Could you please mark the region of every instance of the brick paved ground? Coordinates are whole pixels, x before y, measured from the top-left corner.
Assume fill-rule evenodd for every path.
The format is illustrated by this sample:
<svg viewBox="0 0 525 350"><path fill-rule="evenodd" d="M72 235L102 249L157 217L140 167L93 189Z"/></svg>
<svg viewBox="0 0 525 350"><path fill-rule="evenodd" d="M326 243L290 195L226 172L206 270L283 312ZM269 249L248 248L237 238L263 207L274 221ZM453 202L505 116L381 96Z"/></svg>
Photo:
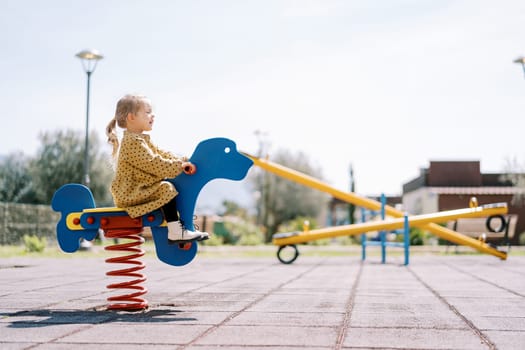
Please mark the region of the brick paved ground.
<svg viewBox="0 0 525 350"><path fill-rule="evenodd" d="M106 298L114 293L105 288L116 279L104 275L111 268L100 258L23 258L0 259L0 349L201 349L500 349L525 349L525 256L512 256L506 262L487 255L412 255L409 267L403 266L401 258L389 258L387 264L380 264L379 259L372 257L363 263L354 253L347 257L301 257L293 264L285 266L272 257L245 258L197 256L194 262L184 267L172 267L150 257L145 257L149 307L145 312L118 312L105 310Z"/></svg>

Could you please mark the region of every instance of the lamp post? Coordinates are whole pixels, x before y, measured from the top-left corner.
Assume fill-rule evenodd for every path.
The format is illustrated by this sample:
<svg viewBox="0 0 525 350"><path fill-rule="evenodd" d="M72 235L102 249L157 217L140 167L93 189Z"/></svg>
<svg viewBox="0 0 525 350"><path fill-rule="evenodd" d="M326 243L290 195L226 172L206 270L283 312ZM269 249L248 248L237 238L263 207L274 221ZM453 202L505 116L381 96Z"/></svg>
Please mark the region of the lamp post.
<svg viewBox="0 0 525 350"><path fill-rule="evenodd" d="M83 50L75 55L81 60L83 68L87 75L87 91L86 114L85 139L84 157L83 170L83 183L88 187L90 183L89 172L89 159L88 155L89 145L89 117L90 95L90 79L91 75L95 70L97 64L99 60L103 59L103 55L97 50L89 49L91 50Z"/></svg>
<svg viewBox="0 0 525 350"><path fill-rule="evenodd" d="M521 64L524 72L524 77L525 75L525 57L523 56L521 56L519 57L513 61L514 63Z"/></svg>

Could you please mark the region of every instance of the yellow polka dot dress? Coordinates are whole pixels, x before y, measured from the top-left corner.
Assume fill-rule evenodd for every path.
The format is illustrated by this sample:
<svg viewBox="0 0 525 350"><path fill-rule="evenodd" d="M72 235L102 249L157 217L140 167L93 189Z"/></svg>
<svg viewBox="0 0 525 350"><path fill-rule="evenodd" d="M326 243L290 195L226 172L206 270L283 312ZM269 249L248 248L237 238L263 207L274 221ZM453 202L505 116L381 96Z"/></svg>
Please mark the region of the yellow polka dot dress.
<svg viewBox="0 0 525 350"><path fill-rule="evenodd" d="M118 157L117 170L111 185L111 190L116 206L122 208L133 218L149 213L163 206L175 197L178 193L172 183L163 180L178 176L182 171L182 163L188 159L184 157L178 157L168 152L161 150L151 142L149 135L132 133L125 130L122 140Z"/></svg>

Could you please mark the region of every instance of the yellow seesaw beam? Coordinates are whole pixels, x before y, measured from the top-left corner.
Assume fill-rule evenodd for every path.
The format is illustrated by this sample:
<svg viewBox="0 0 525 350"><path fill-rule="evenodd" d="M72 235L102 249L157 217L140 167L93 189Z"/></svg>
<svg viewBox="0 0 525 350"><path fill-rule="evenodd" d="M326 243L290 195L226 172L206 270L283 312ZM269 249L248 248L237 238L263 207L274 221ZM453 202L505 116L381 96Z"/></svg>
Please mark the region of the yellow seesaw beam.
<svg viewBox="0 0 525 350"><path fill-rule="evenodd" d="M309 241L340 236L355 235L370 231L383 230L387 231L399 229L404 227L404 218L394 218L385 220L373 221L362 223L324 228L302 232L283 233L274 235L273 244L281 246L304 243ZM409 225L414 226L421 226L426 224L444 222L461 218L468 218L488 216L502 214L506 213L507 209L506 203L498 203L479 207L444 211L436 213L411 216L408 217ZM475 240L478 244L482 242Z"/></svg>
<svg viewBox="0 0 525 350"><path fill-rule="evenodd" d="M345 192L332 187L327 184L312 177L297 171L272 162L266 159L259 158L246 153L242 153L251 159L255 164L263 169L276 175L289 180L330 194L334 197L349 203L372 210L380 210L382 206L380 202L364 197L358 195L352 192ZM436 235L448 241L461 245L469 246L481 252L493 255L505 260L508 253L499 250L485 243L436 224L433 219L423 223L416 224L408 222L410 225L416 227L427 230ZM386 205L385 210L386 215L396 218L402 218L404 213L390 206ZM501 215L509 210L505 207L500 209L502 210Z"/></svg>

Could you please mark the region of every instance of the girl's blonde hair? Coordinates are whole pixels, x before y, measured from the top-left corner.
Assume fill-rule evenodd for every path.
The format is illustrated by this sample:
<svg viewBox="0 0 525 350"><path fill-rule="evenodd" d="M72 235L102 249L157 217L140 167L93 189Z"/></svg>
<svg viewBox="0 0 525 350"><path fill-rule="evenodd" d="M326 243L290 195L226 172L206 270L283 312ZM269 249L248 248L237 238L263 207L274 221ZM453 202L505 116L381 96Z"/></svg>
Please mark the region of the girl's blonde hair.
<svg viewBox="0 0 525 350"><path fill-rule="evenodd" d="M108 139L108 143L112 145L113 148L112 153L114 159L118 153L119 143L118 137L116 131L116 125L122 128L127 128L127 117L129 113L136 114L144 105L147 100L146 96L138 95L134 95L128 94L123 97L118 101L114 118L110 121L106 128L106 134Z"/></svg>

